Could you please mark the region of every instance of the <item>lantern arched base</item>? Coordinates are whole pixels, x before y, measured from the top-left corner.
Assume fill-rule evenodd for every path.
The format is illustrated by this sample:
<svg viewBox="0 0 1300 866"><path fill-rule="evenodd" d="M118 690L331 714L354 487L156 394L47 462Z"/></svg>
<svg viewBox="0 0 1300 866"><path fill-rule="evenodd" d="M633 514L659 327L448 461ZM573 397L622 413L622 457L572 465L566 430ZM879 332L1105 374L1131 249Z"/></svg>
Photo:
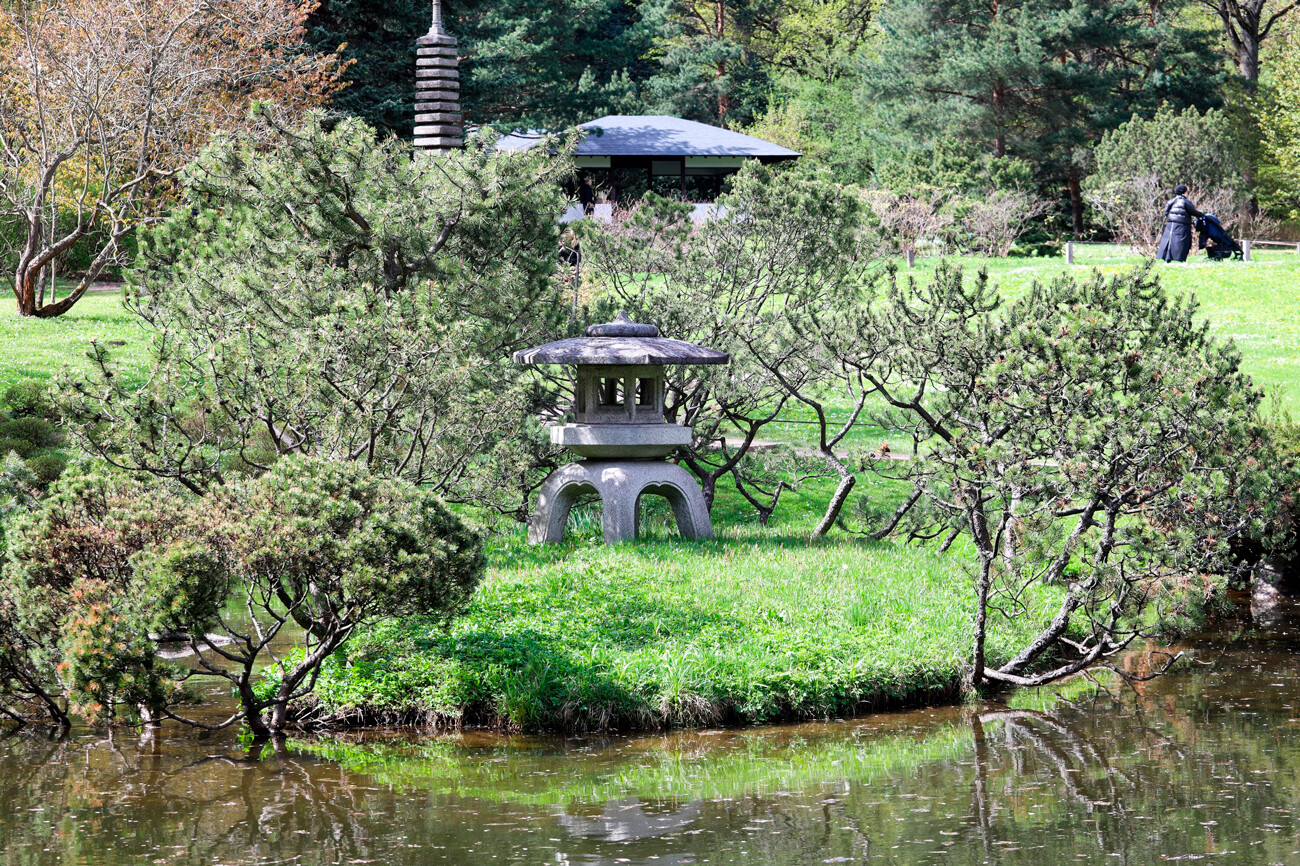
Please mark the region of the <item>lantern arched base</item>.
<svg viewBox="0 0 1300 866"><path fill-rule="evenodd" d="M578 496L585 493L595 493L602 501L604 543L611 545L635 539L638 533L640 500L643 495L660 495L668 500L673 511L680 536L684 539L711 539L713 535L710 519L703 495L693 476L686 470L674 464L658 461L612 460L591 460L565 465L549 476L540 489L537 507L529 521L528 531L530 544L555 543L562 541L569 513Z"/></svg>

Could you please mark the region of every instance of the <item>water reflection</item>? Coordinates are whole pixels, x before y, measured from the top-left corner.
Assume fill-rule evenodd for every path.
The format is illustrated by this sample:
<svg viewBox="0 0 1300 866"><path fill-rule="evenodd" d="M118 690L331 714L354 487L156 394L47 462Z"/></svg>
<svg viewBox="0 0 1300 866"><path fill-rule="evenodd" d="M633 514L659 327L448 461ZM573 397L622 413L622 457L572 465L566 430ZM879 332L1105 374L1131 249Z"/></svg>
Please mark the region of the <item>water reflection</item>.
<svg viewBox="0 0 1300 866"><path fill-rule="evenodd" d="M252 761L228 735L204 737L170 727L143 739L81 733L62 743L29 731L0 740L0 864L93 863L386 863L730 863L763 864L844 863L1151 863L1188 860L1258 864L1300 862L1300 755L1298 734L1300 618L1284 604L1270 624L1237 623L1218 638L1190 641L1187 648L1201 663L1151 683L1036 705L1032 694L1003 705L927 710L836 723L621 739L503 738L481 733L439 738L389 733L292 744L288 750Z"/></svg>

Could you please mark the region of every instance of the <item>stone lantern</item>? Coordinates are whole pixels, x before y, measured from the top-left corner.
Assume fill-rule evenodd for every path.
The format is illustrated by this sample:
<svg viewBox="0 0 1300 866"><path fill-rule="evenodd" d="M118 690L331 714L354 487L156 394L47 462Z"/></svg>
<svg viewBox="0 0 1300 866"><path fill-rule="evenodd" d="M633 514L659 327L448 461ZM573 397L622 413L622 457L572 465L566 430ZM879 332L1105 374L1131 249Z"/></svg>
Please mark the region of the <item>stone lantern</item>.
<svg viewBox="0 0 1300 866"><path fill-rule="evenodd" d="M679 340L661 338L656 326L631 322L621 311L613 322L588 327L585 337L568 339L517 352L513 360L524 365L557 364L576 366L574 422L551 428L551 440L583 459L556 470L541 486L537 508L529 522L529 543L549 543L561 541L570 509L580 493L595 493L602 499L604 539L608 545L636 538L641 495L662 495L670 502L681 538L692 539L712 538L712 529L701 489L688 471L664 459L678 447L691 443L691 428L664 421L665 366L679 364L727 364L728 354Z"/></svg>

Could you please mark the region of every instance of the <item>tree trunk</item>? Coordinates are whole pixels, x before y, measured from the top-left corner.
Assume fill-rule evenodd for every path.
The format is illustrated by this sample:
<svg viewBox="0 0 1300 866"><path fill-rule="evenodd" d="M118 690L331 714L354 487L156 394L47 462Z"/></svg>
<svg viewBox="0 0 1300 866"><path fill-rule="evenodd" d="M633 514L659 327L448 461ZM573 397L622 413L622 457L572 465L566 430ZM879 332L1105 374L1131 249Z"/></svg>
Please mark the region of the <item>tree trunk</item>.
<svg viewBox="0 0 1300 866"><path fill-rule="evenodd" d="M1077 240L1081 239L1084 231L1083 220L1083 202L1080 173L1076 166L1071 165L1068 171L1068 183L1071 207L1073 239Z"/></svg>
<svg viewBox="0 0 1300 866"><path fill-rule="evenodd" d="M238 684L238 689L244 712L245 722L253 733L255 743L262 743L271 737L271 731L262 719L259 703L250 682L251 664L245 668Z"/></svg>
<svg viewBox="0 0 1300 866"><path fill-rule="evenodd" d="M701 488L707 509L711 514L716 494L716 483L717 479L713 473L709 473L701 478Z"/></svg>
<svg viewBox="0 0 1300 866"><path fill-rule="evenodd" d="M723 38L725 31L725 3L721 0L717 0L715 10L715 21L716 37L720 42ZM724 90L720 90L718 97L718 122L723 122L729 112L730 106L729 94ZM727 73L725 60L720 60L716 62L715 79L721 82ZM719 87L725 86L720 83Z"/></svg>
<svg viewBox="0 0 1300 866"><path fill-rule="evenodd" d="M852 471L835 461L836 468L841 477L836 489L819 524L812 533L813 538L825 536L835 524L844 504L856 482L856 478Z"/></svg>
<svg viewBox="0 0 1300 866"><path fill-rule="evenodd" d="M21 268L16 271L14 279L16 289L17 311L20 316L34 316L38 308L37 303L37 274L28 270Z"/></svg>
<svg viewBox="0 0 1300 866"><path fill-rule="evenodd" d="M1238 62L1240 74L1252 88L1257 84L1260 65L1259 60L1260 40L1257 32L1243 27L1239 33Z"/></svg>
<svg viewBox="0 0 1300 866"><path fill-rule="evenodd" d="M971 677L972 685L977 688L984 683L986 660L985 652L988 602L992 576L992 557L982 553L977 587L975 628Z"/></svg>

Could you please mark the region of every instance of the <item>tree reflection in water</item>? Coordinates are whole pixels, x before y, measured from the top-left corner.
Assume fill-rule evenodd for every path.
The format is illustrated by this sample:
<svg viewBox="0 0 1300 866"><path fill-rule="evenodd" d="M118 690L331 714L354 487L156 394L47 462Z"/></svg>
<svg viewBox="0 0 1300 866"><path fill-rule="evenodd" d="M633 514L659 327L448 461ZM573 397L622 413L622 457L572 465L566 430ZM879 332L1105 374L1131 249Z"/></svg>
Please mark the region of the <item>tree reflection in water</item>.
<svg viewBox="0 0 1300 866"><path fill-rule="evenodd" d="M472 733L456 737L358 736L291 744L278 752L250 757L229 735L203 736L168 727L141 739L84 733L62 742L29 730L0 740L0 864L125 863L241 864L432 863L1000 863L1039 866L1068 861L1148 864L1166 857L1206 857L1241 863L1300 862L1300 724L1300 675L1293 615L1286 611L1277 625L1240 625L1227 650L1209 641L1187 647L1211 664L1086 701L1037 710L990 705L880 715L846 722L603 740L514 739Z"/></svg>

